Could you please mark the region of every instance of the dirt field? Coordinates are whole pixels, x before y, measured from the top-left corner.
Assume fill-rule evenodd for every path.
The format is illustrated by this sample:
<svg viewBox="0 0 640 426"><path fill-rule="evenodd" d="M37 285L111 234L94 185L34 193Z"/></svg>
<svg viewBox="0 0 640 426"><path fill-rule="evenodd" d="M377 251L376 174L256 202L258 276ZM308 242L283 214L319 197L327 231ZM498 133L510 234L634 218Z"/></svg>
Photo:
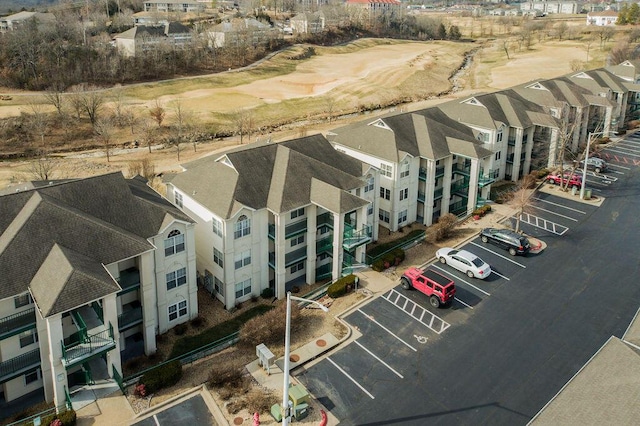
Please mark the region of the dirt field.
<svg viewBox="0 0 640 426"><path fill-rule="evenodd" d="M239 80L250 81L244 84L217 88L213 82L201 77L196 82L162 83L160 91L152 86L124 88L124 93L141 93L139 98L127 98L127 103L137 108L139 113L155 104L154 93L173 93L157 98L168 107L178 99L183 108L204 117L223 112L228 114L241 108L262 108L267 111L285 104L298 111L306 106L322 109L327 107L327 97L334 99L336 113L341 107L366 102L375 103L385 97L397 95L403 91L419 90L436 93L449 85L448 76L460 65L464 53L471 47L466 44L445 43L391 42L380 44L362 39L348 48L318 48L315 56L299 64L293 72L261 80L250 77L239 76ZM461 90L453 94L403 107L407 110L421 108L474 93L505 88L538 78L548 78L571 72L572 61L586 59L586 50L582 44L576 41L536 43L531 50L512 53L509 60L503 52L501 42L487 42L475 58L472 67L460 79ZM127 175L130 162L145 158L152 159L158 172L177 169L177 165L205 155L219 152L240 142L236 137L199 145L196 153L191 146L184 146L179 163L175 150L168 149L149 152L145 149L115 151L109 163L101 151L63 156L52 178L82 177L121 170ZM33 176L26 161L0 162L0 188L30 180ZM39 94L13 93L13 100L0 104L0 117L16 115L28 110L27 103ZM299 136L301 129L293 125L278 134L257 134L250 139L270 137L277 141ZM305 125L306 134L321 133L344 123L334 122ZM592 47L591 58L597 58L598 50ZM249 74L255 71L240 71ZM189 89L180 92L181 87Z"/></svg>

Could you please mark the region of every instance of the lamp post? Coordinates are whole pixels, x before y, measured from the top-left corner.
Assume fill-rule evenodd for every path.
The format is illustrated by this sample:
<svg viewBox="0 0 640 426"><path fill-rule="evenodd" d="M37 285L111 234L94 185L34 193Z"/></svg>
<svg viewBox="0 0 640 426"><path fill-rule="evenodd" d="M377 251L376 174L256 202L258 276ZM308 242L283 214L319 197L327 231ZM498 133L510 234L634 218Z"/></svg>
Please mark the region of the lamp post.
<svg viewBox="0 0 640 426"><path fill-rule="evenodd" d="M589 156L590 145L592 137L598 135L602 136L606 132L589 132L588 137L586 151L585 156L582 167L583 170L581 187L580 192L580 199L584 199L585 197L586 177L587 167Z"/></svg>
<svg viewBox="0 0 640 426"><path fill-rule="evenodd" d="M293 296L287 291L286 321L285 338L284 369L283 374L284 377L283 382L283 397L281 410L282 418L282 425L287 426L291 415L289 404L288 392L289 388L290 342L291 303L291 300L294 300L311 303L315 304L321 308L324 312L328 312L328 308L316 301Z"/></svg>

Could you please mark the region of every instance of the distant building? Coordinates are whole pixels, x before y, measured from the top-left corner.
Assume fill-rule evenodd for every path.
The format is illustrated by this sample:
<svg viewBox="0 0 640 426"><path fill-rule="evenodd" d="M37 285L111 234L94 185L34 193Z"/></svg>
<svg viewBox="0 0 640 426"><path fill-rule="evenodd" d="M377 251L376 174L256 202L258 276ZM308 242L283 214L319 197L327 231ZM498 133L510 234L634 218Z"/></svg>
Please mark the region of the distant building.
<svg viewBox="0 0 640 426"><path fill-rule="evenodd" d="M142 25L138 25L124 32L114 36L115 45L121 55L128 57L134 57L142 51L151 49L160 45L166 43L174 47L180 47L191 42L192 38L190 29L184 25L176 22L172 22L162 25L152 26Z"/></svg>
<svg viewBox="0 0 640 426"><path fill-rule="evenodd" d="M618 17L618 12L611 10L604 10L606 11L595 12L591 12L587 13L586 23L587 25L604 26L608 26L615 25Z"/></svg>
<svg viewBox="0 0 640 426"><path fill-rule="evenodd" d="M541 16L545 14L576 14L580 12L580 9L578 3L574 1L557 1L536 0L532 1L527 1L520 4L520 8L524 14L537 16Z"/></svg>
<svg viewBox="0 0 640 426"><path fill-rule="evenodd" d="M269 25L252 18L239 18L223 22L213 27L207 34L209 46L217 48L228 46L235 46L243 44L248 45L257 45L279 36L278 31L273 28Z"/></svg>
<svg viewBox="0 0 640 426"><path fill-rule="evenodd" d="M402 3L398 0L347 0L344 4L348 7L358 7L367 10L372 13L379 12L385 13L383 12L399 11L402 7Z"/></svg>
<svg viewBox="0 0 640 426"><path fill-rule="evenodd" d="M182 12L184 13L189 12L202 12L205 8L205 3L194 0L146 0L144 3L144 12Z"/></svg>
<svg viewBox="0 0 640 426"><path fill-rule="evenodd" d="M45 25L53 23L55 20L55 16L51 13L29 12L23 11L18 13L0 18L0 33L2 33L16 29L23 25L30 20L35 20L37 25Z"/></svg>

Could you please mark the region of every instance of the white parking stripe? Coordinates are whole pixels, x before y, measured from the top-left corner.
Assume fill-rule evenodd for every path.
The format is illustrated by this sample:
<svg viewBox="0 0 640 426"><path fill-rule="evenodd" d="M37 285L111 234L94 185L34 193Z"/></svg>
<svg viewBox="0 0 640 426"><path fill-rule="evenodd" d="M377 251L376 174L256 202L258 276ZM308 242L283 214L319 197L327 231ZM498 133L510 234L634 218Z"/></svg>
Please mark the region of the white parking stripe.
<svg viewBox="0 0 640 426"><path fill-rule="evenodd" d="M510 278L509 278L498 273L494 270L492 270L492 274L498 275L500 277L508 281L510 281Z"/></svg>
<svg viewBox="0 0 640 426"><path fill-rule="evenodd" d="M446 330L451 325L415 302L410 300L405 296L401 294L394 289L391 289L388 293L384 294L382 298L392 304L397 308L436 333L440 334ZM419 318L415 315L413 315L406 310L400 307L398 301L401 297L404 300L409 300L413 306L412 313L416 309L422 310L422 313ZM423 319L426 314L430 315L431 318L427 324ZM397 295L395 302L391 300L393 293ZM433 326L436 320L438 321L439 327Z"/></svg>
<svg viewBox="0 0 640 426"><path fill-rule="evenodd" d="M615 153L620 154L626 156L630 156L635 157L640 156L640 154L631 153L624 150L611 149L607 149L607 153Z"/></svg>
<svg viewBox="0 0 640 426"><path fill-rule="evenodd" d="M386 367L399 377L404 378L400 373L395 370L372 352L366 348L356 340L353 342L356 344Z"/></svg>
<svg viewBox="0 0 640 426"><path fill-rule="evenodd" d="M473 309L473 307L464 302L456 297L454 297L454 299L467 307L471 309Z"/></svg>
<svg viewBox="0 0 640 426"><path fill-rule="evenodd" d="M549 204L563 208L572 211L582 214L586 214L586 212L581 210L562 205L563 204L555 203L550 201L535 197L533 197L533 199L540 202Z"/></svg>
<svg viewBox="0 0 640 426"><path fill-rule="evenodd" d="M398 336L392 332L384 326L375 320L371 315L367 314L363 311L360 309L358 309L359 312L371 321L390 334L402 343L417 353L417 349L413 347Z"/></svg>
<svg viewBox="0 0 640 426"><path fill-rule="evenodd" d="M328 357L325 358L331 363L344 375L350 380L357 386L372 399L375 399L375 397L361 385L352 377L345 371L332 360Z"/></svg>
<svg viewBox="0 0 640 426"><path fill-rule="evenodd" d="M486 248L485 247L474 242L470 242L470 244L472 244L484 250L504 259L514 264L523 268L526 268L526 266L515 261L505 256L499 254L493 251Z"/></svg>
<svg viewBox="0 0 640 426"><path fill-rule="evenodd" d="M456 278L456 281L460 281L466 284L484 294L488 296L490 296L490 294L465 280L460 278ZM435 264L430 267L437 269L446 273L447 271L444 269Z"/></svg>
<svg viewBox="0 0 640 426"><path fill-rule="evenodd" d="M624 166L616 164L610 163L608 163L609 166L615 168L626 170L631 170L631 168L629 167ZM617 172L615 173L619 173L621 172Z"/></svg>
<svg viewBox="0 0 640 426"><path fill-rule="evenodd" d="M571 217L554 212L535 205L531 205L531 207L537 209L537 210L541 210L548 213L576 222L578 222L578 219L571 218Z"/></svg>
<svg viewBox="0 0 640 426"><path fill-rule="evenodd" d="M157 418L157 414L156 416L154 413L153 418L157 426L160 426L160 424Z"/></svg>

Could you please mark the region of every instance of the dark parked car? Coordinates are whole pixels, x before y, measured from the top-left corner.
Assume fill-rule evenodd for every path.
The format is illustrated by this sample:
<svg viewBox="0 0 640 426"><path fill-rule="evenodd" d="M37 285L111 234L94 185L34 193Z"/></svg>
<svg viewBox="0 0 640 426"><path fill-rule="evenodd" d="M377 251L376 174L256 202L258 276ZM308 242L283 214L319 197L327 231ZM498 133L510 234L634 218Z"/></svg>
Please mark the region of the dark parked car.
<svg viewBox="0 0 640 426"><path fill-rule="evenodd" d="M587 170L591 170L595 172L595 173L599 173L607 171L608 167L606 162L600 158L594 157L589 157L586 163L587 165ZM584 160L580 161L579 165L581 168L584 167Z"/></svg>
<svg viewBox="0 0 640 426"><path fill-rule="evenodd" d="M519 254L523 255L529 252L531 248L529 240L522 235L511 230L495 228L484 228L481 232L481 239L483 243L489 242L503 248L508 250L511 255Z"/></svg>

